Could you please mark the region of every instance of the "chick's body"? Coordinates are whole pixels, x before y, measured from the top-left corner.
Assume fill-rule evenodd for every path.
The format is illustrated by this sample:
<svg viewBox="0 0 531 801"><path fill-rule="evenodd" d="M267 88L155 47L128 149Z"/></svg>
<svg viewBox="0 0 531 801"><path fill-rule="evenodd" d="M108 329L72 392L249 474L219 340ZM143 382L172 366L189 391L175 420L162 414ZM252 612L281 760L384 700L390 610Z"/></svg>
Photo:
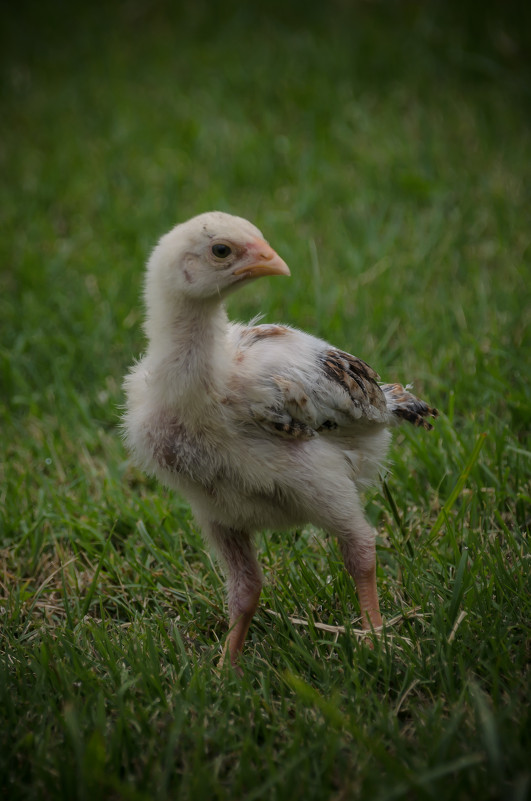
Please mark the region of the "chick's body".
<svg viewBox="0 0 531 801"><path fill-rule="evenodd" d="M356 579L364 627L381 625L375 581L374 533L363 516L359 493L374 477L385 458L390 437L389 426L404 418L429 428L426 417L437 413L398 385L378 385L376 373L362 361L288 325L238 325L228 321L222 299L229 291L262 275L290 275L287 266L264 241L259 231L245 220L216 212L194 218L163 237L148 263L146 286L148 352L126 377L127 408L124 423L127 444L140 466L186 496L207 539L214 547L227 573L231 630L227 645L234 666L258 601L262 581L251 540L252 532L262 528L283 528L310 522L337 536L347 568Z"/></svg>
<svg viewBox="0 0 531 801"><path fill-rule="evenodd" d="M145 469L187 496L200 520L205 513L220 523L249 529L282 527L309 522L329 528L329 507L345 484L346 497L343 501L349 514L357 488L370 482L385 456L390 435L382 421L364 427L355 420L338 430L323 413L314 412L313 427L297 419L297 404L303 414L311 402L302 388L302 379L310 380L301 367L301 362L314 363L315 352L327 345L307 335L283 327L280 333L272 334L273 326L254 326L250 329L229 324L219 358L207 368L208 380L192 387L178 405L166 404L152 392L153 378L162 366L151 368L149 355L127 379L129 398L135 398L134 421L129 427L128 441ZM291 402L293 417L286 411L283 418L274 411L282 394L282 380L299 393ZM328 476L333 487L326 487Z"/></svg>

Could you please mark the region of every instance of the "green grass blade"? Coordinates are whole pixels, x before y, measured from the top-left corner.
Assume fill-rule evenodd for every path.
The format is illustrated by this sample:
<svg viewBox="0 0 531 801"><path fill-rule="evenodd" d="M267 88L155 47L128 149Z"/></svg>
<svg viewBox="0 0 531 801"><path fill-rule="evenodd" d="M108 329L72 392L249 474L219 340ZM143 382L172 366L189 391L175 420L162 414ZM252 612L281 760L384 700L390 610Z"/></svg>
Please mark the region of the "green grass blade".
<svg viewBox="0 0 531 801"><path fill-rule="evenodd" d="M487 434L482 432L477 438L474 447L466 464L448 498L436 519L427 540L427 544L431 544L437 536L446 519L466 484L471 471L478 459L482 448L486 440Z"/></svg>
<svg viewBox="0 0 531 801"><path fill-rule="evenodd" d="M81 610L81 617L83 620L89 609L97 587L97 582L108 551L113 533L114 527L110 531L105 542L103 549L91 582Z"/></svg>

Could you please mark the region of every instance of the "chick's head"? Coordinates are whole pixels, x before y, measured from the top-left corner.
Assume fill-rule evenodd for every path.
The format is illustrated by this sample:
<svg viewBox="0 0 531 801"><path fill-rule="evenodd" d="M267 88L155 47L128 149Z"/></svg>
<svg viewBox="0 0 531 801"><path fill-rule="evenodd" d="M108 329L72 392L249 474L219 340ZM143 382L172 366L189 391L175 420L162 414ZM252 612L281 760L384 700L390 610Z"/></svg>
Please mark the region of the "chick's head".
<svg viewBox="0 0 531 801"><path fill-rule="evenodd" d="M268 275L290 275L287 265L270 246L256 227L242 218L220 212L207 212L177 226L161 238L154 250L148 264L146 294L149 299L150 289L155 284L167 299L187 298L202 300L222 298L232 290L253 279Z"/></svg>

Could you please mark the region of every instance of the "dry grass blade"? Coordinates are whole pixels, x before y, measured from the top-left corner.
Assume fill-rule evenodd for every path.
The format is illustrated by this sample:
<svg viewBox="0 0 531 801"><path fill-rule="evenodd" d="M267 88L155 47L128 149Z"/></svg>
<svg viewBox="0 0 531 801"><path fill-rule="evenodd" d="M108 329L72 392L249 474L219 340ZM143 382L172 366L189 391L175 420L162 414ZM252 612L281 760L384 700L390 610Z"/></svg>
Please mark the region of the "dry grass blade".
<svg viewBox="0 0 531 801"><path fill-rule="evenodd" d="M467 615L467 613L465 610L461 610L456 620L448 637L448 643L452 642L455 636L457 630L461 623Z"/></svg>
<svg viewBox="0 0 531 801"><path fill-rule="evenodd" d="M418 613L419 607L415 607L400 613L386 621L383 626L370 630L349 627L349 631L358 637L362 638L375 633L379 634L388 628L395 625L400 621L414 617L420 618L426 616ZM347 627L343 625L333 625L287 615L287 619L295 625L312 626L317 629L338 635L347 632ZM284 617L280 613L268 608L266 612L278 618Z"/></svg>
<svg viewBox="0 0 531 801"><path fill-rule="evenodd" d="M395 709L395 715L398 716L399 712L408 696L412 693L413 689L420 683L418 679L414 679L404 692L400 697Z"/></svg>
<svg viewBox="0 0 531 801"><path fill-rule="evenodd" d="M77 556L73 556L64 563L62 563L45 578L36 591L33 597L31 605L28 613L28 617L26 625L22 634L26 634L32 622L32 618L31 613L35 607L39 605L39 598L44 590L52 581L55 576L62 571L73 562L77 560Z"/></svg>

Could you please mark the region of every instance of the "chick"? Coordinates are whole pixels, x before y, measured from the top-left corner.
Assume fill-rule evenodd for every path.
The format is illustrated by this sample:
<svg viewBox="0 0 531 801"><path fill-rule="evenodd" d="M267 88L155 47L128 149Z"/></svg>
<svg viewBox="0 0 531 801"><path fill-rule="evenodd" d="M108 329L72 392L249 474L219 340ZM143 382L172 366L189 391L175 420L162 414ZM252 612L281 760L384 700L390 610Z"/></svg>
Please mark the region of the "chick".
<svg viewBox="0 0 531 801"><path fill-rule="evenodd" d="M384 464L393 425L405 420L428 429L436 411L399 384L380 384L376 372L363 361L289 325L245 325L229 322L223 301L229 293L264 276L290 276L290 270L254 225L242 218L219 212L208 212L175 227L160 240L148 261L145 286L147 353L131 369L124 382L127 404L123 422L126 442L137 465L186 497L204 534L218 556L227 578L229 625L227 647L231 663L235 668L261 593L262 575L251 538L258 529L282 529L311 523L337 537L346 568L356 583L364 629L382 626L376 583L375 534L364 515L361 495Z"/></svg>

